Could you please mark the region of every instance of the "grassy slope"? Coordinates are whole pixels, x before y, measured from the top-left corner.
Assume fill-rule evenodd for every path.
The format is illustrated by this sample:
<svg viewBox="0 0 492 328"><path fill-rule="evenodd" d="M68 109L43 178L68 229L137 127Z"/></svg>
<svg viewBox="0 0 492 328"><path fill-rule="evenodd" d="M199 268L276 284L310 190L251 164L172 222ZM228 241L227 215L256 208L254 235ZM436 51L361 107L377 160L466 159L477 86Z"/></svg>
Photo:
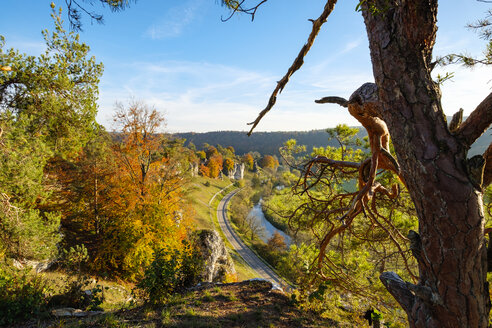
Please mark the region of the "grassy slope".
<svg viewBox="0 0 492 328"><path fill-rule="evenodd" d="M201 177L193 178L189 192L187 196L191 203L195 211L195 216L194 220L197 229L210 229L219 231L234 262L238 281L240 281L253 278L257 276L256 274L244 261L225 238L218 224L216 216L216 209L219 202L226 193L217 193L231 184L231 181L227 178L223 180L217 179L212 179ZM227 192L231 190L235 187L231 186L224 191ZM213 202L209 203L214 196ZM204 185L209 182L209 186Z"/></svg>
<svg viewBox="0 0 492 328"><path fill-rule="evenodd" d="M119 282L99 279L99 280L92 279L90 283L84 287L84 290L89 290L96 287L98 284L103 290L104 296L104 300L100 307L105 311L111 311L120 309L128 304L128 303L132 298L132 292L133 284L120 281ZM57 295L66 286L67 282L77 280L76 276L70 275L60 270L54 271L47 271L40 274L46 280L48 285L50 288L49 295ZM59 308L64 306L54 306L54 308Z"/></svg>
<svg viewBox="0 0 492 328"><path fill-rule="evenodd" d="M67 327L94 327L109 328L144 327L148 328L161 327L208 327L212 328L221 327L239 327L250 328L263 327L267 328L272 327L280 328L297 327L347 327L347 325L339 325L333 320L323 318L308 311L303 311L294 307L286 295L271 290L269 283L262 281L246 281L242 283L205 286L201 289L189 292L184 295L176 294L168 304L152 308L148 307L136 307L101 316L82 318L61 319L24 323L20 327L28 328ZM363 326L361 320L355 326Z"/></svg>
<svg viewBox="0 0 492 328"><path fill-rule="evenodd" d="M222 189L231 184L231 181L227 178L223 180L217 179L212 179L201 177L193 177L187 197L190 201L195 211L194 221L197 229L215 229L213 223L209 206L209 202L214 195ZM209 186L204 185L209 182Z"/></svg>

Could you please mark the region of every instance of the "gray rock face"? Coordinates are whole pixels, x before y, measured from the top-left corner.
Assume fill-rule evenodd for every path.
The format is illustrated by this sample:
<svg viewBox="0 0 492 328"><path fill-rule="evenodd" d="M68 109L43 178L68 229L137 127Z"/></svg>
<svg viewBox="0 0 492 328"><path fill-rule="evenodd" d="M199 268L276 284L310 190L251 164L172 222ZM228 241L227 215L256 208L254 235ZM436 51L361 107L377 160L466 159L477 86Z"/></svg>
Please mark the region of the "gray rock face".
<svg viewBox="0 0 492 328"><path fill-rule="evenodd" d="M25 259L21 260L14 259L13 262L13 266L18 269L24 269L25 267L29 267L33 269L38 273L42 272L48 269L54 262L53 260L36 261L28 260Z"/></svg>
<svg viewBox="0 0 492 328"><path fill-rule="evenodd" d="M217 231L207 230L201 230L198 234L200 248L205 261L204 270L201 279L205 282L222 282L226 279L226 274L235 274L235 269L231 258L225 246L223 241Z"/></svg>
<svg viewBox="0 0 492 328"><path fill-rule="evenodd" d="M199 170L199 164L197 163L190 163L190 173L192 177L198 176Z"/></svg>
<svg viewBox="0 0 492 328"><path fill-rule="evenodd" d="M244 175L245 165L244 163L236 163L235 162L234 167L232 170L228 170L227 173L228 178L232 179L239 180L243 179Z"/></svg>
<svg viewBox="0 0 492 328"><path fill-rule="evenodd" d="M232 170L228 170L227 173L227 177L230 179L234 179L234 177L236 173L236 165L238 164L235 164L233 169Z"/></svg>
<svg viewBox="0 0 492 328"><path fill-rule="evenodd" d="M239 180L243 179L244 175L245 165L244 163L236 163L235 166L235 170L234 179Z"/></svg>

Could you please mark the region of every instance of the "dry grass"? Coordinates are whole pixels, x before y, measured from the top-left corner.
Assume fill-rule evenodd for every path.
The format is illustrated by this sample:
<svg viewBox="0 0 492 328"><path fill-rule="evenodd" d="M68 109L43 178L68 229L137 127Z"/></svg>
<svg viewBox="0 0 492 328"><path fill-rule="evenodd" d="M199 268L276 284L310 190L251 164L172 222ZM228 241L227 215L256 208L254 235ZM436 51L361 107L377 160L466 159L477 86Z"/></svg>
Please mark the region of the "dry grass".
<svg viewBox="0 0 492 328"><path fill-rule="evenodd" d="M301 311L291 304L289 297L277 291L272 291L269 283L262 281L245 281L237 284L211 285L205 286L201 289L189 292L184 295L176 295L165 305L158 307L150 308L142 306L131 309L122 310L108 315L92 318L63 320L63 325L60 325L60 320L54 320L37 323L31 326L25 324L25 327L120 327L167 327L171 328L202 327L221 327L225 328L240 327L248 328L267 327L289 328L294 327L337 327L337 323L329 319L323 319L312 313Z"/></svg>

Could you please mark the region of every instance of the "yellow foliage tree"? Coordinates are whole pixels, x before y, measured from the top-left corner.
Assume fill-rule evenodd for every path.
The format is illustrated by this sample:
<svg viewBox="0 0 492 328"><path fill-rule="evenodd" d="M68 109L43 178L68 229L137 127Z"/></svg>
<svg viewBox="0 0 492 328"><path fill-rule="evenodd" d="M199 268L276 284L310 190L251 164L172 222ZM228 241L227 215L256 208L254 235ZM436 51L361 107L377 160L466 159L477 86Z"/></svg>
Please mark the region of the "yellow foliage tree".
<svg viewBox="0 0 492 328"><path fill-rule="evenodd" d="M114 148L118 169L112 180L112 220L105 232L102 245L98 250L95 262L96 268L116 269L131 280L140 278L153 259L154 250L163 248L180 249L190 230L191 208L183 202L182 189L184 182L183 174L179 168L179 161L159 155L158 129L165 120L156 110L138 102L132 102L127 109L120 104L114 120L122 126L123 142Z"/></svg>

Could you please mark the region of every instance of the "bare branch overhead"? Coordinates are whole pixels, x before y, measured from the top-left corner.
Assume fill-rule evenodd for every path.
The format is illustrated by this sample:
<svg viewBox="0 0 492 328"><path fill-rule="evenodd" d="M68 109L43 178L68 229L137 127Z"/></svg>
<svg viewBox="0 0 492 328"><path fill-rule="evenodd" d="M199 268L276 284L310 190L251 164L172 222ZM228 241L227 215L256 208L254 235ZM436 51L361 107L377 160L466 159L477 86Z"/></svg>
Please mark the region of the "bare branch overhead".
<svg viewBox="0 0 492 328"><path fill-rule="evenodd" d="M244 8L243 5L245 1L245 0L238 1L236 0L231 1L223 0L223 4L228 7L232 10L231 14L225 19L221 18L223 22L227 21L231 18L238 12L247 14L251 16L251 20L253 21L255 17L256 12L261 5L268 1L269 0L263 0L256 5L252 7L248 8Z"/></svg>
<svg viewBox="0 0 492 328"><path fill-rule="evenodd" d="M248 134L249 137L255 128L267 112L269 112L276 102L277 95L282 92L282 91L288 82L292 74L298 70L302 66L304 62L304 58L307 54L312 46L318 33L319 33L321 27L326 21L328 17L332 12L337 1L335 0L328 0L325 5L322 13L317 19L312 21L313 25L312 30L305 45L301 49L298 55L290 67L287 72L281 80L277 82L277 85L273 92L265 109L262 110L256 119L252 122L247 124L252 126Z"/></svg>

